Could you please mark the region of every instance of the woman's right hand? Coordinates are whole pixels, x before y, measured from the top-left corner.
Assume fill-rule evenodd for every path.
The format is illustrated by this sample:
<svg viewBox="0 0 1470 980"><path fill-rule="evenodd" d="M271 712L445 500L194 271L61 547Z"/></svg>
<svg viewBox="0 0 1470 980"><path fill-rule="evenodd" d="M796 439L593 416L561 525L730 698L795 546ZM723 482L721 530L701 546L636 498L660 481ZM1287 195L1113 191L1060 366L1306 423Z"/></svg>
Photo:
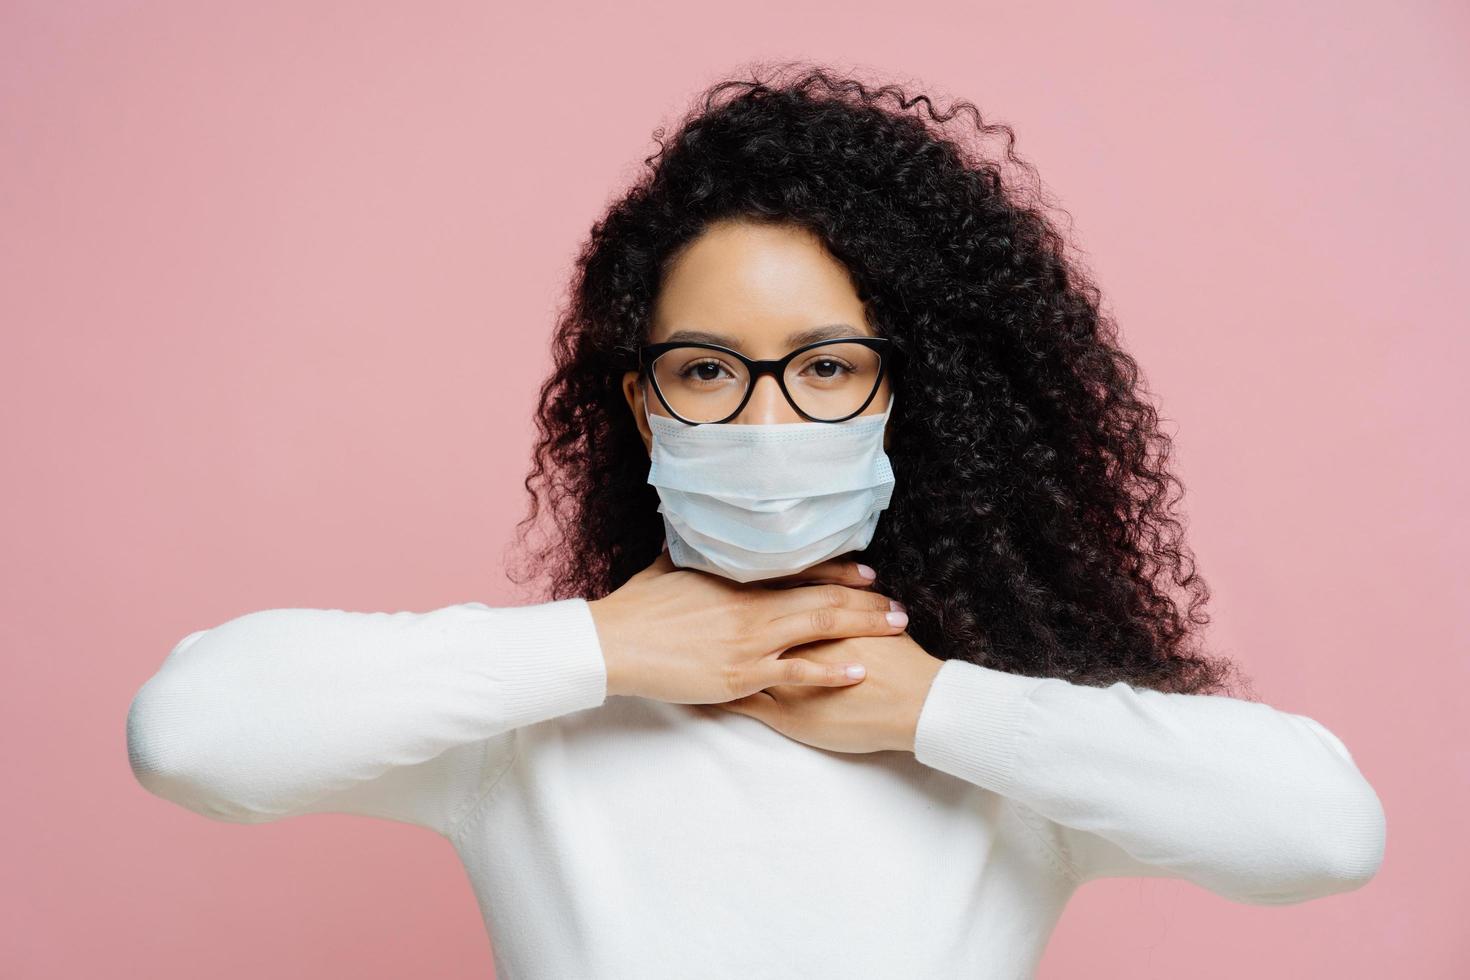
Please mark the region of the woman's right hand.
<svg viewBox="0 0 1470 980"><path fill-rule="evenodd" d="M676 568L665 550L653 563L606 597L588 602L607 666L608 695L631 695L675 703L705 704L724 703L776 685L845 686L861 682L862 676L848 677L844 664L825 664L780 654L792 647L816 640L901 633L908 618L888 597L864 588L870 584L852 560L835 558L781 579L740 583L697 570Z"/></svg>

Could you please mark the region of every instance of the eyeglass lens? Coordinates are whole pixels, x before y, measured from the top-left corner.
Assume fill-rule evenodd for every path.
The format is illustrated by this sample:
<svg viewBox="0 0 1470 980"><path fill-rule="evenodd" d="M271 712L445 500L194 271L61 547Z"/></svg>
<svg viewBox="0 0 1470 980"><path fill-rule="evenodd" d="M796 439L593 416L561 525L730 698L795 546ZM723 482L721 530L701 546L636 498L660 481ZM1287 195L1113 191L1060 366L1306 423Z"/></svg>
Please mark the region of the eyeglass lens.
<svg viewBox="0 0 1470 980"><path fill-rule="evenodd" d="M783 380L792 402L805 414L817 420L836 420L855 414L876 388L880 377L881 355L866 344L824 344L797 355L785 368ZM707 348L683 347L666 351L652 362L652 372L659 391L675 414L691 422L711 422L726 419L738 408L750 384L750 374L743 363L723 352Z"/></svg>

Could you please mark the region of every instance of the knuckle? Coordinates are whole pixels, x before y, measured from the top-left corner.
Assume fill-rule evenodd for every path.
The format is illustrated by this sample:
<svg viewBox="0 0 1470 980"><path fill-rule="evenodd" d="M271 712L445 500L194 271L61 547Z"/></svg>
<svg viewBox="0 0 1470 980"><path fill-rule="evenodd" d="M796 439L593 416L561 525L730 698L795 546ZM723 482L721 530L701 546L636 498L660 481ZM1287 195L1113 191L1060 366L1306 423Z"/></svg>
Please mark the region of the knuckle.
<svg viewBox="0 0 1470 980"><path fill-rule="evenodd" d="M805 663L799 659L787 658L779 661L780 667L780 675L783 682L788 683L799 683L805 678Z"/></svg>
<svg viewBox="0 0 1470 980"><path fill-rule="evenodd" d="M836 611L832 607L822 606L812 610L810 615L812 628L816 632L824 635L836 629L837 617Z"/></svg>
<svg viewBox="0 0 1470 980"><path fill-rule="evenodd" d="M834 583L821 586L822 591L821 600L828 607L841 607L846 604L847 589Z"/></svg>

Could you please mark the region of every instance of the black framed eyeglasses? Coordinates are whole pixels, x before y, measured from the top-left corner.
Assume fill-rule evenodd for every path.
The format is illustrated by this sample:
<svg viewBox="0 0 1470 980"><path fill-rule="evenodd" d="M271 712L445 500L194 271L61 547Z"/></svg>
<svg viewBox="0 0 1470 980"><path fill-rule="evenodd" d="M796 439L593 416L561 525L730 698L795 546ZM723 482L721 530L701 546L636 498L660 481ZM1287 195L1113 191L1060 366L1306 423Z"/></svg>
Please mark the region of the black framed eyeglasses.
<svg viewBox="0 0 1470 980"><path fill-rule="evenodd" d="M890 340L877 337L850 337L822 340L798 348L779 359L756 360L721 345L696 342L672 342L643 345L639 352L639 371L651 380L656 396L672 417L691 425L729 422L744 408L760 375L774 375L785 398L802 417L815 422L840 422L859 415L874 398L891 358Z"/></svg>

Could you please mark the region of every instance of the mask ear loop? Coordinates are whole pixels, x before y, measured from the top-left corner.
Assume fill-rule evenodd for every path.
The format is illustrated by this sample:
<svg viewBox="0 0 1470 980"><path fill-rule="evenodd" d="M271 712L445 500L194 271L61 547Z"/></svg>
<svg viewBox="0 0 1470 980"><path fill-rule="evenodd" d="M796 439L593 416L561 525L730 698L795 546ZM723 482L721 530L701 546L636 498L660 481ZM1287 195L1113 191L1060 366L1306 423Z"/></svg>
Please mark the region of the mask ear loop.
<svg viewBox="0 0 1470 980"><path fill-rule="evenodd" d="M891 416L892 411L896 398L896 391L890 390L889 400L884 412L879 416L856 416L851 421L882 417L886 422Z"/></svg>
<svg viewBox="0 0 1470 980"><path fill-rule="evenodd" d="M651 414L649 410L649 393L651 382L646 380L639 386L640 394L640 399L649 428L651 433L652 429Z"/></svg>
<svg viewBox="0 0 1470 980"><path fill-rule="evenodd" d="M652 438L653 426L651 420L652 416L648 409L648 400L647 395L648 387L646 384L640 386L640 400L644 409L645 418L648 422L650 433L650 438ZM660 550L661 554L667 554L670 550L667 536L665 533Z"/></svg>

